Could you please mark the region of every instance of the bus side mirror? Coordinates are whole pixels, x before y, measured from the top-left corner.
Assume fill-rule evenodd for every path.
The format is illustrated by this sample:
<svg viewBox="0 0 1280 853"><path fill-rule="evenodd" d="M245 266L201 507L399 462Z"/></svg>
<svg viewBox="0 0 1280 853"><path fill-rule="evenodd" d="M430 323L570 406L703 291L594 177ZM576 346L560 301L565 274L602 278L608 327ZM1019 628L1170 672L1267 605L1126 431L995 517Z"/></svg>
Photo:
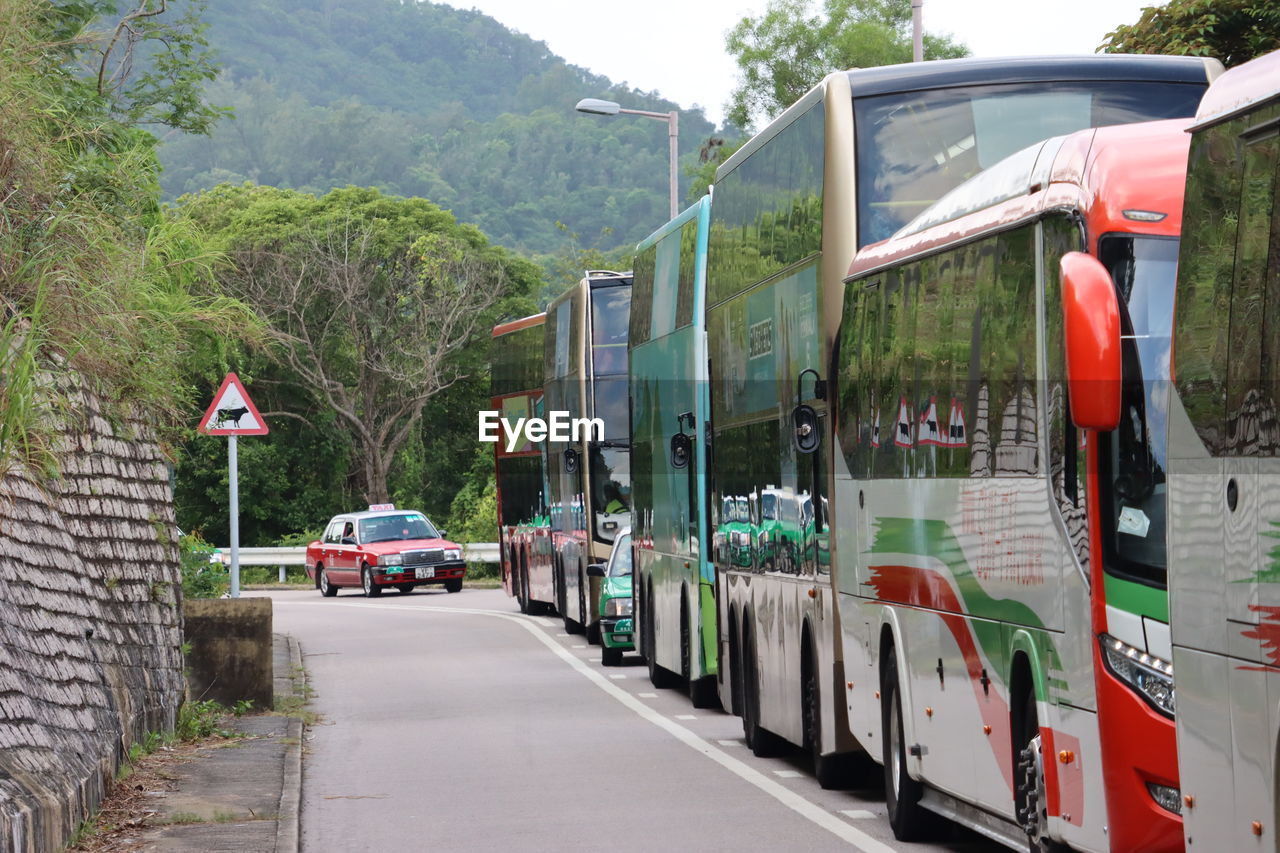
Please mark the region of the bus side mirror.
<svg viewBox="0 0 1280 853"><path fill-rule="evenodd" d="M1071 418L1078 428L1102 431L1114 430L1119 424L1121 411L1121 384L1122 370L1120 310L1114 284L1107 270L1095 257L1079 252L1069 252L1060 261L1065 338L1067 382Z"/></svg>
<svg viewBox="0 0 1280 853"><path fill-rule="evenodd" d="M682 469L688 466L692 455L692 442L688 435L681 433L675 433L670 440L670 464L677 469Z"/></svg>

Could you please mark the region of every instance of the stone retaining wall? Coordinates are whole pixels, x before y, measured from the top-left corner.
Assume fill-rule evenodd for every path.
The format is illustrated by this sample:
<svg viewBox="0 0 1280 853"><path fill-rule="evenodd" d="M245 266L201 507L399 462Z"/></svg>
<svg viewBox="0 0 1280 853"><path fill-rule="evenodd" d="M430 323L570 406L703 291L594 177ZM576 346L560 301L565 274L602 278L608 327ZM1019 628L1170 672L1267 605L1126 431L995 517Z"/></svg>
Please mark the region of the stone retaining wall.
<svg viewBox="0 0 1280 853"><path fill-rule="evenodd" d="M97 805L129 745L148 731L172 728L183 687L179 615L180 573L167 465L155 442L136 437L144 432L139 424L110 425L91 396L80 395L78 428L65 433L58 456L61 477L47 480L19 470L0 478L0 851L57 851Z"/></svg>

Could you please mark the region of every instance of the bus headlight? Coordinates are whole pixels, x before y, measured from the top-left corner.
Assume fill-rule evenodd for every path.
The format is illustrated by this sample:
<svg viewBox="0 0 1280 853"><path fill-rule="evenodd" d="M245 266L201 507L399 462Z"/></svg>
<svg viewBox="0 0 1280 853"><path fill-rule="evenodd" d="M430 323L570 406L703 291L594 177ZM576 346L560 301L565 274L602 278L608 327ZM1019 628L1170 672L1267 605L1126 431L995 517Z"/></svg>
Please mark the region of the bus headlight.
<svg viewBox="0 0 1280 853"><path fill-rule="evenodd" d="M378 558L378 565L383 566L398 566L402 565L403 561L402 555L398 554L391 554L387 555L380 555Z"/></svg>
<svg viewBox="0 0 1280 853"><path fill-rule="evenodd" d="M1175 715L1175 692L1173 667L1171 663L1151 655L1107 634L1102 634L1100 640L1104 660L1113 674L1136 691L1158 711L1170 717Z"/></svg>
<svg viewBox="0 0 1280 853"><path fill-rule="evenodd" d="M633 600L629 597L624 598L612 598L607 600L605 604L605 616L618 617L631 615L633 611Z"/></svg>

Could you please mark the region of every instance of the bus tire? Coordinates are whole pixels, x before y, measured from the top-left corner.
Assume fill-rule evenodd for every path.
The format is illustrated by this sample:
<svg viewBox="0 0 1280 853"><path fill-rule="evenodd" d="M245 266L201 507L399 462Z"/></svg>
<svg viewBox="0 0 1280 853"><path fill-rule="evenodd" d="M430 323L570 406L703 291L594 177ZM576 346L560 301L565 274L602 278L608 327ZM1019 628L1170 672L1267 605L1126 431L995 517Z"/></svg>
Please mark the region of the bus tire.
<svg viewBox="0 0 1280 853"><path fill-rule="evenodd" d="M755 654L755 640L749 628L744 628L743 658L744 682L744 698L743 721L744 737L748 746L756 757L774 757L781 753L783 746L783 740L762 726L760 720L759 674ZM744 623L750 617L744 616Z"/></svg>
<svg viewBox="0 0 1280 853"><path fill-rule="evenodd" d="M1047 837L1047 803L1042 753L1034 686L1028 685L1020 717L1017 760L1015 771L1015 813L1016 819L1027 835L1029 853L1064 853L1069 849Z"/></svg>
<svg viewBox="0 0 1280 853"><path fill-rule="evenodd" d="M805 666L802 695L804 703L803 716L804 745L811 755L814 776L824 790L850 788L851 766L851 756L847 754L834 754L826 755L822 753L821 699L814 656L811 649Z"/></svg>
<svg viewBox="0 0 1280 853"><path fill-rule="evenodd" d="M621 665L623 656L623 650L616 648L611 648L606 646L602 648L602 657L601 662L604 667L616 667Z"/></svg>
<svg viewBox="0 0 1280 853"><path fill-rule="evenodd" d="M922 783L911 778L907 766L907 747L905 740L900 690L895 655L891 648L884 664L881 693L884 771L884 785L889 821L896 839L902 841L920 841L931 835L938 819L919 804L924 791Z"/></svg>

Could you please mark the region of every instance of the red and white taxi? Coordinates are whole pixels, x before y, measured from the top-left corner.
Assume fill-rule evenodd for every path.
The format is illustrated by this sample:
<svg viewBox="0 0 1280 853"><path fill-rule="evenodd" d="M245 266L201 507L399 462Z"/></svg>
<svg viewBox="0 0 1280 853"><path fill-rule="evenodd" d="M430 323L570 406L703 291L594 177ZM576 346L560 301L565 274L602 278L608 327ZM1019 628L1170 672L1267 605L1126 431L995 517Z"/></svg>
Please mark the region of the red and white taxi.
<svg viewBox="0 0 1280 853"><path fill-rule="evenodd" d="M309 544L306 553L306 571L324 596L335 596L340 587L358 587L369 597L376 597L388 586L406 594L419 585L442 584L450 594L461 590L466 568L459 545L450 541L420 512L395 509L393 505L377 505L366 511L335 516L329 523L322 538Z"/></svg>

